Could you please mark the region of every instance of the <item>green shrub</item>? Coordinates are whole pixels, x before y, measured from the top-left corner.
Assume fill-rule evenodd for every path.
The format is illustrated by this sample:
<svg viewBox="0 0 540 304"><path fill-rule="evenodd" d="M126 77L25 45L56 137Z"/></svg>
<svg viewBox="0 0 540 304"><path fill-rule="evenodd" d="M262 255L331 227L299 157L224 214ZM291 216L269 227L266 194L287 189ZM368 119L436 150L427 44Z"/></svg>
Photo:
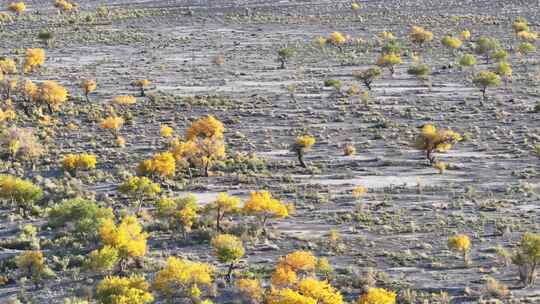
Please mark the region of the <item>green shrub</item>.
<svg viewBox="0 0 540 304"><path fill-rule="evenodd" d="M87 240L92 240L97 239L102 222L106 219L114 219L113 209L100 207L96 202L80 198L76 198L74 199L66 200L59 204L53 206L49 214L48 223L52 228L62 227L69 227L70 232L74 233L82 239Z"/></svg>
<svg viewBox="0 0 540 304"><path fill-rule="evenodd" d="M537 269L540 264L540 234L525 233L522 237L517 249L512 259L513 263L518 266L519 276L520 280L524 285L529 286L534 284L537 274Z"/></svg>

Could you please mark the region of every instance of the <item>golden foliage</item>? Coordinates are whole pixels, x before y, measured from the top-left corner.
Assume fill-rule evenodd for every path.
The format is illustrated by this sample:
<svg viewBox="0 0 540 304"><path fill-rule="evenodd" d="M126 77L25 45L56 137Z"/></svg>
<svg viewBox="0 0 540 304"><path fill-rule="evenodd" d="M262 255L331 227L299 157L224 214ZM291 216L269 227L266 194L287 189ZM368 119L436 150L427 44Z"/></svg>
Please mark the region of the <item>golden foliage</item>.
<svg viewBox="0 0 540 304"><path fill-rule="evenodd" d="M309 278L304 279L298 283L298 291L303 295L315 299L317 303L324 304L343 304L343 298L340 292L338 291L327 282L308 277Z"/></svg>
<svg viewBox="0 0 540 304"><path fill-rule="evenodd" d="M421 44L431 41L433 38L433 33L424 29L423 27L417 26L412 26L410 34L411 41L414 43Z"/></svg>
<svg viewBox="0 0 540 304"><path fill-rule="evenodd" d="M342 45L347 42L347 37L340 32L336 32L338 31L331 33L328 39L332 44L338 46Z"/></svg>
<svg viewBox="0 0 540 304"><path fill-rule="evenodd" d="M74 10L78 7L78 4L66 1L67 0L55 0L54 2L54 6L64 12L70 12Z"/></svg>
<svg viewBox="0 0 540 304"><path fill-rule="evenodd" d="M91 154L81 153L83 154L68 154L63 157L62 164L64 169L69 171L78 170L88 170L95 169L97 161L95 155Z"/></svg>
<svg viewBox="0 0 540 304"><path fill-rule="evenodd" d="M89 254L88 258L85 263L85 267L93 271L107 271L112 270L119 260L119 253L117 249L113 247L109 246L105 246L100 249L96 249Z"/></svg>
<svg viewBox="0 0 540 304"><path fill-rule="evenodd" d="M219 262L226 263L235 263L243 256L245 252L242 241L234 235L228 234L220 234L211 239L211 244L214 249L214 253L217 257Z"/></svg>
<svg viewBox="0 0 540 304"><path fill-rule="evenodd" d="M149 290L150 286L141 275L133 275L129 277L108 276L97 285L96 292L96 297L100 303L107 304L143 304L152 302L154 298Z"/></svg>
<svg viewBox="0 0 540 304"><path fill-rule="evenodd" d="M118 105L132 105L136 103L136 99L134 96L128 95L120 95L122 96L117 96L113 98L112 102Z"/></svg>
<svg viewBox="0 0 540 304"><path fill-rule="evenodd" d="M120 258L124 259L127 258L143 257L146 253L147 247L146 243L147 241L147 234L143 232L143 229L141 225L134 216L127 216L122 219L119 225L116 225L112 219L105 219L100 229L100 237L105 246L109 246L118 250Z"/></svg>
<svg viewBox="0 0 540 304"><path fill-rule="evenodd" d="M439 171L439 174L442 174L447 170L448 166L446 163L442 162L437 162L432 166Z"/></svg>
<svg viewBox="0 0 540 304"><path fill-rule="evenodd" d="M17 14L20 14L26 10L26 6L25 3L21 1L22 2L13 2L8 5L8 9L13 12Z"/></svg>
<svg viewBox="0 0 540 304"><path fill-rule="evenodd" d="M167 264L163 269L158 272L152 285L153 289L166 297L171 298L177 295L184 297L189 297L193 294L192 289L194 288L198 289L203 286L209 286L213 283L212 276L214 271L213 267L205 263L194 262L187 260L174 257L168 257Z"/></svg>
<svg viewBox="0 0 540 304"><path fill-rule="evenodd" d="M352 196L357 199L361 197L366 193L367 193L368 189L365 187L361 185L354 187L352 191Z"/></svg>
<svg viewBox="0 0 540 304"><path fill-rule="evenodd" d="M26 50L26 56L23 69L25 73L33 72L39 68L44 64L45 60L45 52L43 49L39 48L30 48Z"/></svg>
<svg viewBox="0 0 540 304"><path fill-rule="evenodd" d="M356 154L356 150L355 146L351 144L347 144L344 148L343 152L345 156L352 156Z"/></svg>
<svg viewBox="0 0 540 304"><path fill-rule="evenodd" d="M254 303L262 303L264 296L264 289L262 288L260 280L256 279L244 279L246 278L237 280L237 285L238 289L242 295Z"/></svg>
<svg viewBox="0 0 540 304"><path fill-rule="evenodd" d="M45 260L42 251L25 251L16 257L15 262L17 266L25 276L27 276L35 280L40 280L44 276L51 272L45 263Z"/></svg>
<svg viewBox="0 0 540 304"><path fill-rule="evenodd" d="M163 218L167 218L173 226L180 226L183 230L184 233L189 232L198 216L199 207L195 196L191 195L175 199L163 197L158 200L156 204L158 215Z"/></svg>
<svg viewBox="0 0 540 304"><path fill-rule="evenodd" d="M468 30L463 30L460 35L461 40L466 41L470 40L471 36L471 32Z"/></svg>
<svg viewBox="0 0 540 304"><path fill-rule="evenodd" d="M279 200L272 197L272 194L268 191L265 190L261 191L257 191L251 192L249 199L245 203L243 208L243 212L250 215L254 215L263 219L263 226L265 225L268 218L274 218L278 219L287 217L289 213L286 205Z"/></svg>
<svg viewBox="0 0 540 304"><path fill-rule="evenodd" d="M54 81L45 81L39 86L38 93L38 100L47 104L53 109L57 109L60 105L67 101L68 91L61 85Z"/></svg>
<svg viewBox="0 0 540 304"><path fill-rule="evenodd" d="M460 234L462 235L457 235L449 238L448 241L448 247L452 250L457 251L462 253L467 252L469 251L471 247L471 243L470 238L466 235Z"/></svg>
<svg viewBox="0 0 540 304"><path fill-rule="evenodd" d="M138 196L147 196L151 197L156 195L161 192L161 188L158 183L154 183L146 177L142 177L134 176L130 177L119 186L119 190L121 193L133 195Z"/></svg>
<svg viewBox="0 0 540 304"><path fill-rule="evenodd" d="M421 132L416 139L413 145L416 149L422 150L427 152L427 156L428 160L432 163L434 162L433 152L444 152L449 150L456 143L462 140L461 135L451 130L439 130L434 126L430 124L425 124L422 128Z"/></svg>
<svg viewBox="0 0 540 304"><path fill-rule="evenodd" d="M83 80L81 84L81 88L83 89L85 95L89 95L88 94L93 92L96 90L97 86L96 80L92 79L85 79L87 80Z"/></svg>
<svg viewBox="0 0 540 304"><path fill-rule="evenodd" d="M15 74L17 73L17 69L15 61L9 58L2 58L4 59L0 59L0 74Z"/></svg>
<svg viewBox="0 0 540 304"><path fill-rule="evenodd" d="M167 152L157 153L150 159L145 160L138 165L137 169L137 173L141 175L145 175L156 176L162 178L168 178L174 176L176 172L176 160L171 152L165 151Z"/></svg>
<svg viewBox="0 0 540 304"><path fill-rule="evenodd" d="M314 145L316 141L315 137L314 137L310 135L304 135L296 138L296 145L297 145L306 150L308 150Z"/></svg>
<svg viewBox="0 0 540 304"><path fill-rule="evenodd" d="M160 135L165 138L168 138L172 136L174 132L173 128L169 127L171 126L165 125L164 124L160 126Z"/></svg>
<svg viewBox="0 0 540 304"><path fill-rule="evenodd" d="M121 117L112 115L113 116L109 116L101 121L100 126L101 128L110 130L116 133L123 125L125 120Z"/></svg>
<svg viewBox="0 0 540 304"><path fill-rule="evenodd" d="M396 293L388 291L382 288L369 288L367 292L358 299L357 304L396 304Z"/></svg>
<svg viewBox="0 0 540 304"><path fill-rule="evenodd" d="M448 36L446 36L442 38L441 43L445 46L451 49L458 49L461 47L462 43L462 42L459 38Z"/></svg>
<svg viewBox="0 0 540 304"><path fill-rule="evenodd" d="M267 303L270 304L317 304L317 300L301 294L300 293L289 288L284 289L276 289L272 290L268 298Z"/></svg>
<svg viewBox="0 0 540 304"><path fill-rule="evenodd" d="M199 137L208 138L223 138L224 127L222 122L217 119L211 115L206 116L208 117L198 119L192 123L191 127L187 130L186 135L187 140L194 140Z"/></svg>

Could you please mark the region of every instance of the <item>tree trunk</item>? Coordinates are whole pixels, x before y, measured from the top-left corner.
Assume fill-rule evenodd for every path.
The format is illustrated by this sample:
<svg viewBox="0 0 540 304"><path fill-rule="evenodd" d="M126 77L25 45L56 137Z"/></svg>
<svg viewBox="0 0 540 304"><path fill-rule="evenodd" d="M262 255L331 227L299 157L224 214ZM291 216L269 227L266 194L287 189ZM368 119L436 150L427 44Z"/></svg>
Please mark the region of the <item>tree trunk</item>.
<svg viewBox="0 0 540 304"><path fill-rule="evenodd" d="M300 164L303 168L307 168L307 166L304 161L303 159L303 155L304 153L302 149L298 149L297 152L298 160Z"/></svg>

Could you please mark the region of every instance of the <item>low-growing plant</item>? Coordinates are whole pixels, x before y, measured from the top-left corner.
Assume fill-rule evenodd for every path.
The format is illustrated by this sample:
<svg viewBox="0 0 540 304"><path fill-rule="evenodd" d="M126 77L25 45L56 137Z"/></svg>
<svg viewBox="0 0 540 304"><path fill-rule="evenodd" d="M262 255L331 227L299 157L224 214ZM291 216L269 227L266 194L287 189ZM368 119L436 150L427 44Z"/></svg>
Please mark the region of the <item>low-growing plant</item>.
<svg viewBox="0 0 540 304"><path fill-rule="evenodd" d="M137 212L138 213L143 205L145 198L151 198L156 196L161 192L161 188L159 184L152 182L148 177L142 177L134 176L130 177L119 186L119 191L124 194L131 196L136 200Z"/></svg>
<svg viewBox="0 0 540 304"><path fill-rule="evenodd" d="M31 279L37 288L44 278L53 276L54 274L50 268L46 265L44 257L42 251L27 251L22 253L16 257L16 265L23 275Z"/></svg>
<svg viewBox="0 0 540 304"><path fill-rule="evenodd" d="M407 70L407 74L417 77L421 79L427 79L427 78L431 73L431 69L428 65L424 64L418 64L410 66Z"/></svg>
<svg viewBox="0 0 540 304"><path fill-rule="evenodd" d="M0 135L0 141L2 148L1 150L4 155L15 159L27 161L34 161L44 154L45 150L34 133L33 129L27 128L10 127L10 128L4 130Z"/></svg>
<svg viewBox="0 0 540 304"><path fill-rule="evenodd" d="M11 2L8 6L8 10L9 10L17 14L17 15L21 15L26 9L27 8L25 3L21 1L22 2Z"/></svg>
<svg viewBox="0 0 540 304"><path fill-rule="evenodd" d="M458 38L450 36L444 36L441 41L442 45L454 51L460 48L461 47L463 42Z"/></svg>
<svg viewBox="0 0 540 304"><path fill-rule="evenodd" d="M92 170L96 168L96 162L97 164L96 156L92 154L83 153L81 154L69 154L65 155L62 161L62 165L65 170L74 173L80 170Z"/></svg>
<svg viewBox="0 0 540 304"><path fill-rule="evenodd" d="M21 179L17 177L9 175L0 175L0 199L7 203L17 207L22 212L23 216L26 216L28 212L33 208L34 204L38 202L43 196L43 192L41 188L30 181Z"/></svg>
<svg viewBox="0 0 540 304"><path fill-rule="evenodd" d="M196 197L193 195L188 195L183 197L175 198L161 197L156 203L157 214L159 217L167 220L170 226L181 230L182 233L185 239L190 231L191 231L192 227L199 216L199 208Z"/></svg>
<svg viewBox="0 0 540 304"><path fill-rule="evenodd" d="M411 41L416 44L418 44L421 48L424 43L427 43L433 40L433 33L424 29L423 27L417 26L412 26L410 34Z"/></svg>
<svg viewBox="0 0 540 304"><path fill-rule="evenodd" d="M94 201L81 198L73 198L52 206L48 218L48 225L54 228L62 227L66 228L69 232L74 234L79 237L79 239L91 241L98 239L100 228L105 220L113 220L114 218L113 210L110 208L101 207Z"/></svg>

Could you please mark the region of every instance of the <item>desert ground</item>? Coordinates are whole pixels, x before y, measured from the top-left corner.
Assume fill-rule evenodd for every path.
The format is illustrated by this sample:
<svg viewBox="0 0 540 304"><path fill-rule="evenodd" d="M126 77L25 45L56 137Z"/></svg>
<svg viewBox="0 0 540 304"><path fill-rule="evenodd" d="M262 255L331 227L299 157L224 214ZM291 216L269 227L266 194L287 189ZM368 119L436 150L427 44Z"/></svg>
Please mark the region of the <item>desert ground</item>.
<svg viewBox="0 0 540 304"><path fill-rule="evenodd" d="M267 289L279 258L300 249L328 259L334 271L325 278L341 293L344 302L355 303L368 286L394 291L399 303L540 303L540 283L524 286L518 278L518 267L501 252L514 253L524 233L540 233L540 90L539 53L518 54L519 39L511 26L518 17L526 18L531 31L540 31L540 4L536 1L471 0L463 1L394 0L357 2L362 8L352 10L350 1L190 0L81 0L76 11L60 13L51 1L25 1L27 9L11 20L0 22L0 56L23 60L26 48L44 48L46 62L34 72L17 77L38 83L52 79L67 88L70 98L50 115L46 110L25 114L12 98L17 117L1 125L3 130L14 126L33 129L46 152L30 163L5 157L0 164L1 173L24 178L41 187L44 193L29 214L21 214L4 198L0 214L0 303L69 303L64 299L77 297L95 304L95 286L108 275L142 274L150 284L170 255L215 266L213 293L202 298L218 303L250 303L240 295L234 281L244 276L258 277ZM224 231L242 238L246 253L237 263L232 284L224 279L227 266L217 260L209 240L215 232L199 218L187 235L165 226L156 214L154 203L159 196L180 197L193 193L202 209L224 191L246 202L252 191L269 190L274 197L295 207L288 217L270 220L264 233L254 233L257 218L239 213L223 219ZM62 227L50 227L48 213L55 204L79 196L113 209L118 222L125 214L135 214L148 234L146 255L124 271L92 272L82 267L89 253L101 246L99 241L83 242ZM169 179L153 178L162 188L158 197L145 197L142 209L135 213L132 197L118 190L127 177L135 175L138 163L168 149L170 139L159 135L165 124L181 139L193 121L211 114L224 124L225 156L212 164L208 178L195 168L193 176L180 169ZM479 36L495 37L508 53L513 75L499 86L487 88L487 100L473 82L476 72L496 69L496 60L487 62L473 51ZM425 123L460 133L463 138L444 153L436 153L437 161L448 165L442 174L426 160L425 153L412 145ZM374 66L386 42L381 33L390 31L401 46L401 61L393 75L384 67L369 91L354 73ZM29 250L40 250L53 274L34 286L17 265L17 256ZM62 158L69 153L90 153L97 157L96 169L69 173L62 167ZM113 106L126 123L116 132L126 143L118 144L111 132L99 126ZM471 240L468 265L448 245L449 237L466 234ZM317 142L303 153L306 167L300 166L292 147L298 135L312 135ZM456 36L468 29L472 35L458 50L449 50L439 42L446 35ZM433 32L433 40L418 46L409 37L413 24ZM338 32L349 37L343 46L321 45L316 40ZM431 69L431 74L420 79L407 72L418 58ZM136 104L115 107L110 100L119 95L135 95ZM282 70L277 60L279 50L287 47L296 50ZM95 78L97 86L86 101L80 82ZM462 54L475 54L478 64L466 69L458 63ZM131 83L142 78L151 81L143 98ZM29 224L37 229L31 241L21 241L21 234ZM166 303L164 297L154 291L154 303ZM356 154L344 155L345 146L354 146ZM493 291L492 278L505 287ZM44 31L52 35L46 42L38 36ZM359 186L368 191L362 195L352 195ZM339 87L330 85L328 80L339 80ZM1 8L9 15L7 0Z"/></svg>

